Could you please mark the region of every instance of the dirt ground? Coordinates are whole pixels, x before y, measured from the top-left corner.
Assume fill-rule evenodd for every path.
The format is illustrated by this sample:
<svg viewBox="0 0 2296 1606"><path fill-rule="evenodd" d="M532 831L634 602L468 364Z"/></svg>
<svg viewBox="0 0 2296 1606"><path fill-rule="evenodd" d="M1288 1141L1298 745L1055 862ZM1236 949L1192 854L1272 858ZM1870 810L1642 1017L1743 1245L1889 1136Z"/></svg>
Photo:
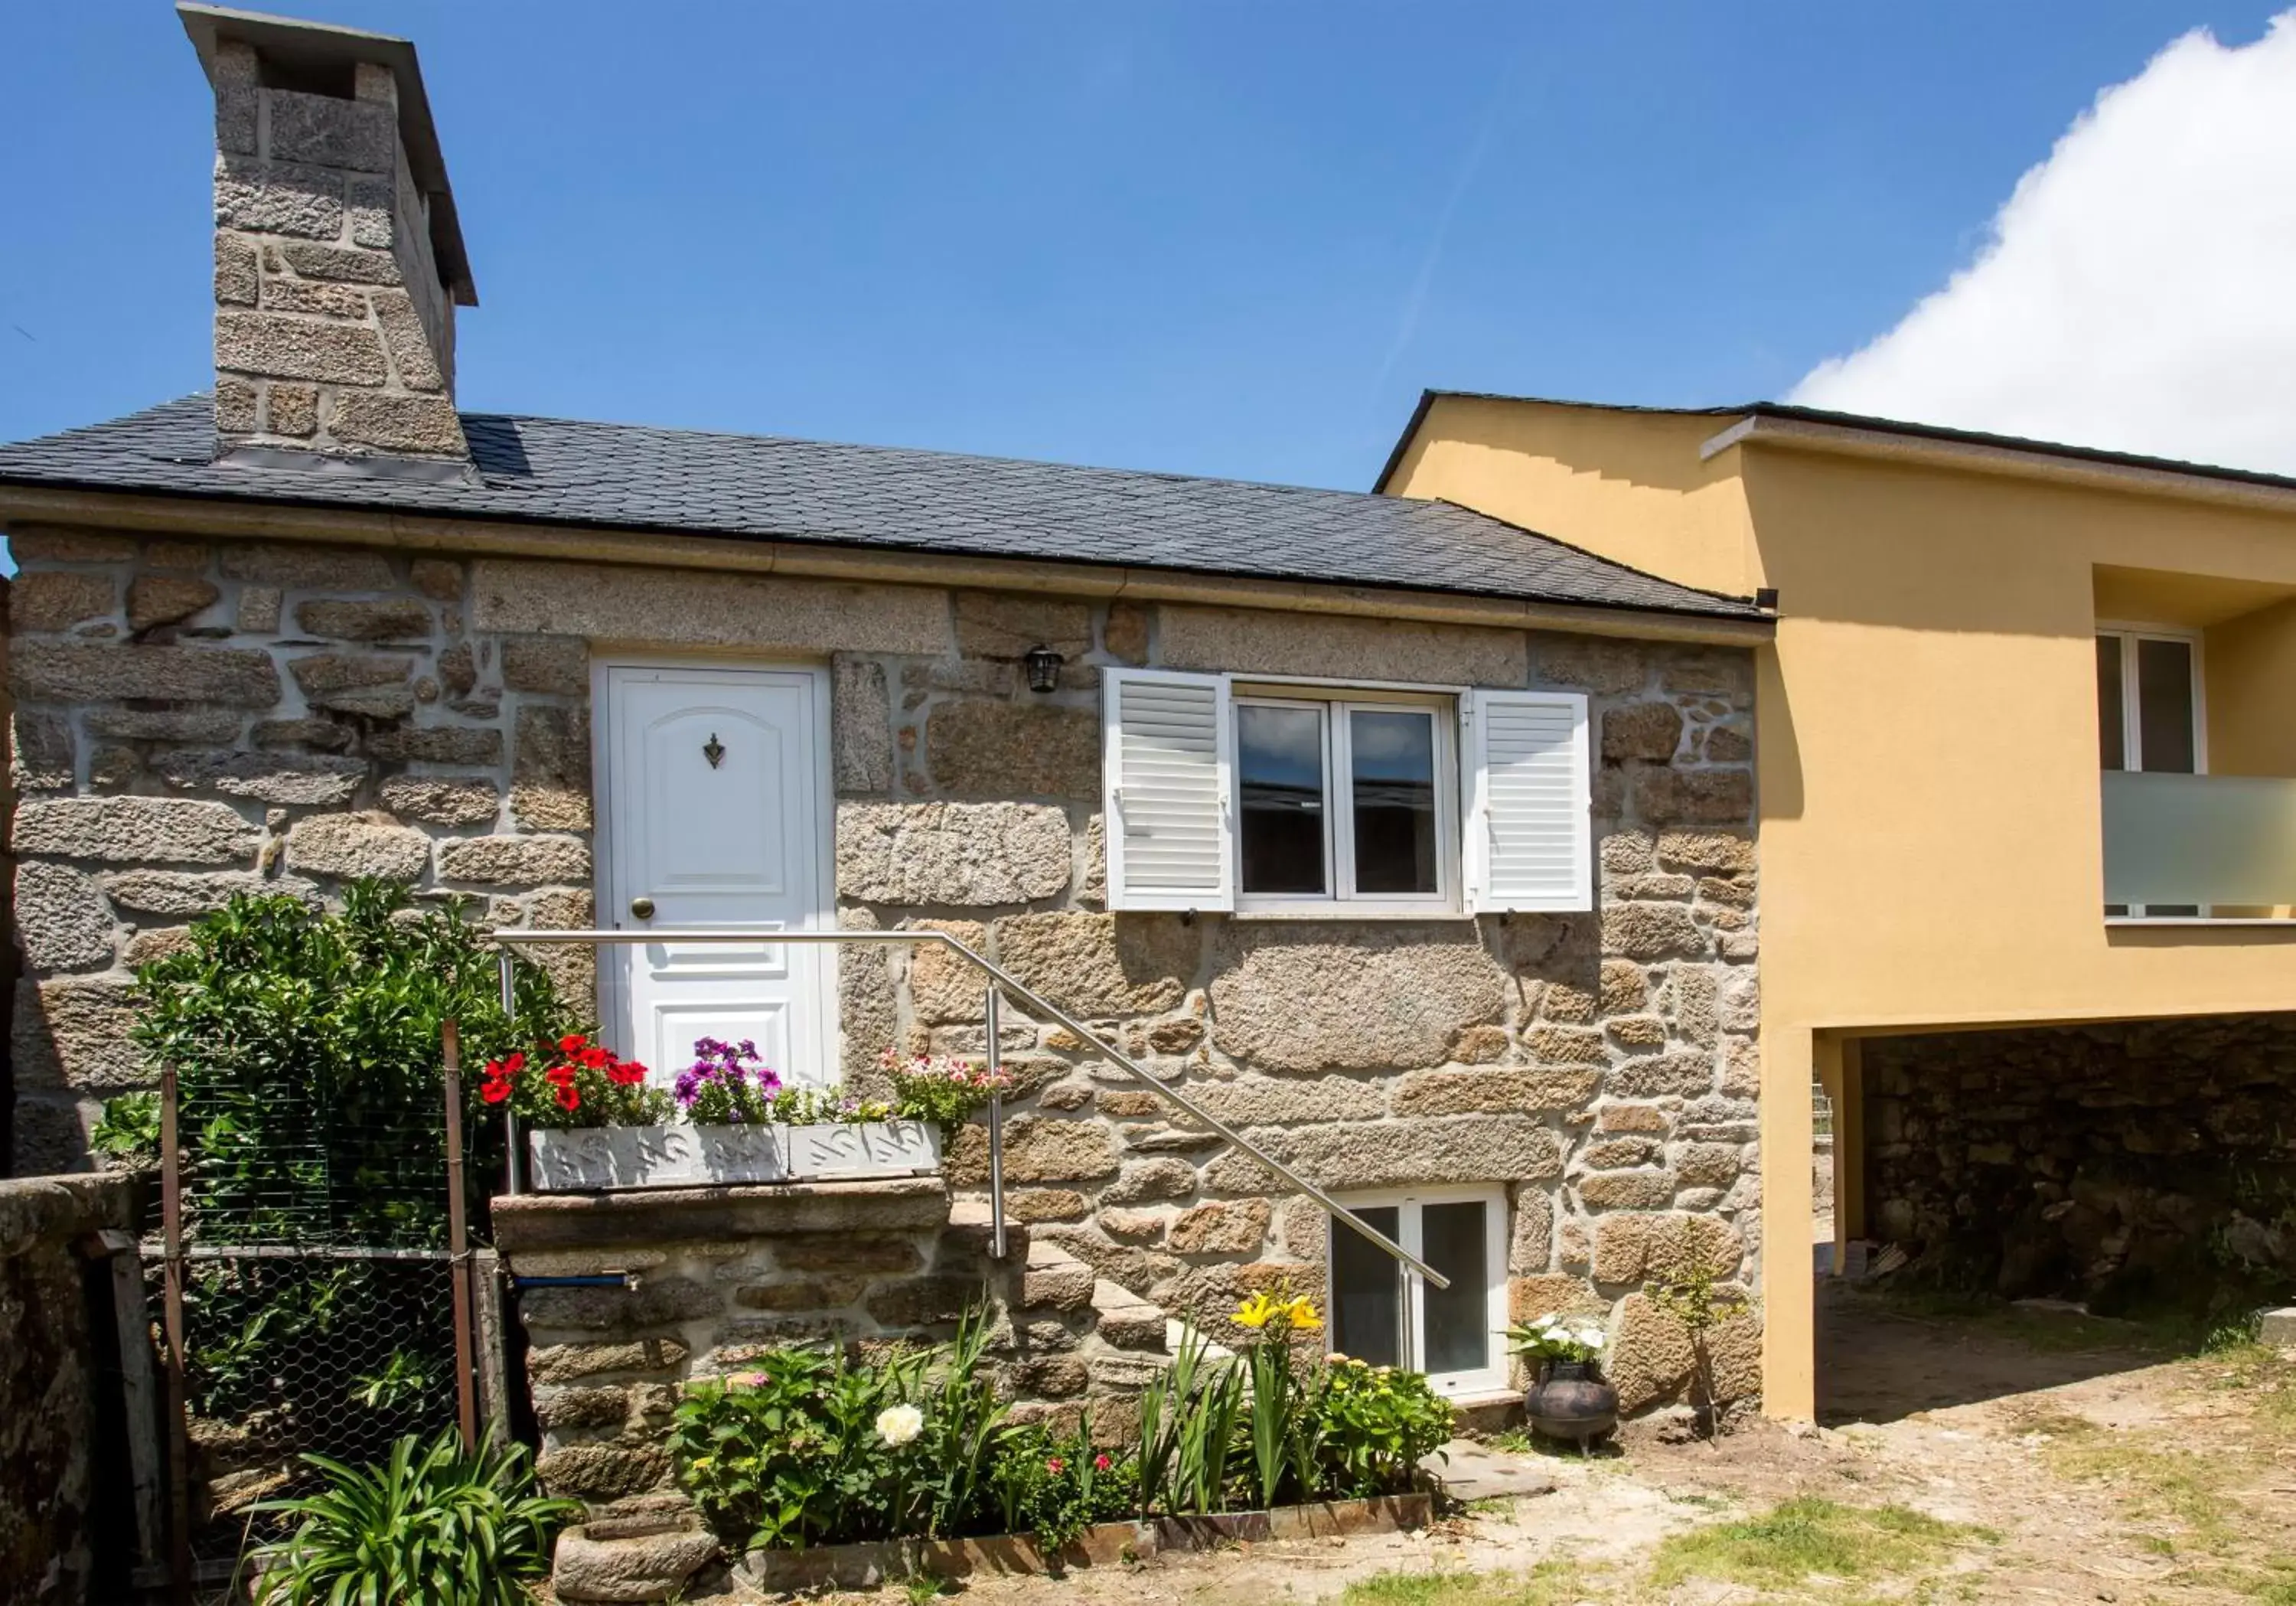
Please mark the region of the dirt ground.
<svg viewBox="0 0 2296 1606"><path fill-rule="evenodd" d="M1135 1568L1080 1569L1067 1578L979 1578L949 1588L977 1606L1195 1606L1234 1602L1453 1602L1462 1606L1630 1602L1907 1601L2296 1603L2296 1354L2253 1350L2179 1360L2144 1342L2141 1330L2055 1313L2010 1311L1985 1318L1923 1318L1832 1285L1825 1289L1824 1426L1753 1423L1713 1445L1644 1443L1594 1458L1541 1456L1559 1487L1548 1495L1483 1504L1423 1534L1244 1547L1218 1554L1163 1556ZM1814 1496L1852 1508L1901 1507L1956 1526L1942 1550L1837 1578L1822 1573L1748 1582L1749 1573L1659 1577L1652 1569L1694 1530L1756 1519L1784 1502ZM1377 1575L1486 1574L1486 1583ZM839 1602L900 1601L898 1589Z"/></svg>

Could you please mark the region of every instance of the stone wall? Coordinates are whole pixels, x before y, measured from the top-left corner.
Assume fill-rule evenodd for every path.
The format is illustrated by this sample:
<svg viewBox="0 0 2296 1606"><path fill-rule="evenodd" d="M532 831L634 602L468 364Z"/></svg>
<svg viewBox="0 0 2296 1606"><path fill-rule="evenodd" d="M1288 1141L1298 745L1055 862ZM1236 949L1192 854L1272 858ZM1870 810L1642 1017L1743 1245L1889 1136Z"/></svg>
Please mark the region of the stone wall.
<svg viewBox="0 0 2296 1606"><path fill-rule="evenodd" d="M1874 1039L1863 1044L1867 1229L1876 1237L1928 1251L1939 1273L2012 1296L2088 1297L2105 1311L2201 1300L2224 1282L2296 1291L2296 1126L2287 1116L2296 1095L2296 1015L2261 1015Z"/></svg>
<svg viewBox="0 0 2296 1606"><path fill-rule="evenodd" d="M1163 1314L1123 1309L1141 1303L1117 1291L1109 1312L1095 1308L1090 1271L1070 1262L1031 1266L1027 1228L1012 1226L1005 1261L993 1260L986 1211L953 1203L938 1179L646 1191L594 1198L539 1194L496 1201L495 1231L508 1270L525 1280L630 1273L631 1286L526 1287L516 1295L534 1411L543 1436L538 1470L553 1490L603 1505L654 1489L668 1469L662 1440L682 1378L740 1371L767 1347L829 1338L869 1350L944 1334L965 1307L985 1305L996 1326L998 1375L1026 1416L1060 1410L1044 1396L1081 1396L1092 1382L1133 1386L1163 1346ZM1103 1411L1103 1428L1120 1421Z"/></svg>
<svg viewBox="0 0 2296 1606"><path fill-rule="evenodd" d="M849 928L944 926L1094 1023L1320 1182L1340 1190L1431 1182L1494 1183L1509 1192L1513 1310L1600 1310L1619 1328L1618 1377L1633 1406L1680 1388L1688 1346L1636 1292L1647 1277L1697 1261L1751 1281L1758 1239L1756 939L1750 655L1742 651L1507 630L674 570L178 542L36 529L17 532L16 748L21 940L33 967L19 1048L39 1088L23 1142L51 1163L76 1157L91 1098L142 1075L119 1044L126 968L234 887L275 885L321 896L340 876L371 869L489 896L498 918L561 925L589 918L587 666L592 644L820 661L832 667L838 913ZM1595 711L1599 910L1578 916L1329 922L1107 913L1100 806L1099 671L1115 663L1586 690ZM1324 1221L1059 1030L1007 1011L1004 1048L1017 1076L1005 1174L1036 1256L1065 1256L1102 1282L1174 1313L1218 1316L1244 1290L1283 1281L1321 1297ZM848 1074L865 1077L883 1046L977 1053L984 1045L980 985L939 955L852 950L840 961ZM974 1128L953 1147L950 1181L977 1200L986 1146ZM1052 695L1027 690L1019 658L1040 643L1067 658ZM1031 1386L1045 1399L1102 1391L1087 1361ZM1751 1388L1751 1322L1726 1336L1726 1379Z"/></svg>
<svg viewBox="0 0 2296 1606"><path fill-rule="evenodd" d="M83 1241L102 1230L126 1230L130 1224L129 1185L119 1179L75 1177L0 1180L0 1331L8 1337L0 1346L0 1599L13 1602L72 1602L86 1600L94 1564L91 1545L91 1508L99 1496L118 1497L118 1509L125 1510L124 1490L96 1488L94 1467L98 1430L96 1346L85 1286Z"/></svg>
<svg viewBox="0 0 2296 1606"><path fill-rule="evenodd" d="M317 899L353 875L409 877L430 891L468 891L493 922L587 925L591 911L588 688L583 645L473 630L463 562L294 546L149 540L95 531L17 526L8 539L21 570L11 597L15 935L23 959L11 1038L16 1087L15 1170L30 1174L86 1167L86 1132L105 1096L151 1083L126 1035L132 968L179 942L184 924L240 891L286 892ZM578 956L561 968L578 988L589 984Z"/></svg>

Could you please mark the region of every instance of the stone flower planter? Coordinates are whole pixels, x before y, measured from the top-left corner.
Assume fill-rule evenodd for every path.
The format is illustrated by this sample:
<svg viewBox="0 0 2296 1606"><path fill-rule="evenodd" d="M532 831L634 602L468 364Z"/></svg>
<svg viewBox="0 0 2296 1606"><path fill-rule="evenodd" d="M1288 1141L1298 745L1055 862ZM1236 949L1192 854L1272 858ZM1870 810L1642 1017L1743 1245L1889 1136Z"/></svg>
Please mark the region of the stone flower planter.
<svg viewBox="0 0 2296 1606"><path fill-rule="evenodd" d="M594 1191L718 1184L847 1180L937 1174L941 1165L941 1137L937 1125L917 1120L793 1125L777 1124L612 1126L567 1130L535 1129L529 1133L529 1180L537 1191Z"/></svg>

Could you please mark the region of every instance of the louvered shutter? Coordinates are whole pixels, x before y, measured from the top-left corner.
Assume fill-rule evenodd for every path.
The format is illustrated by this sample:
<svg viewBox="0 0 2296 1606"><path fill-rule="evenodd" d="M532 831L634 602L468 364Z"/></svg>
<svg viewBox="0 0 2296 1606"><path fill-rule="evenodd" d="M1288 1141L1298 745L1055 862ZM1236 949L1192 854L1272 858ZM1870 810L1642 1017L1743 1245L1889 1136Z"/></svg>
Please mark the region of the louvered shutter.
<svg viewBox="0 0 2296 1606"><path fill-rule="evenodd" d="M1231 715L1227 682L1222 676L1136 670L1103 670L1104 754L1108 902L1112 910L1230 910L1234 906L1229 803Z"/></svg>
<svg viewBox="0 0 2296 1606"><path fill-rule="evenodd" d="M1478 691L1465 698L1463 751L1467 756L1466 881L1471 911L1582 910L1592 909L1588 720L1586 698L1576 694Z"/></svg>

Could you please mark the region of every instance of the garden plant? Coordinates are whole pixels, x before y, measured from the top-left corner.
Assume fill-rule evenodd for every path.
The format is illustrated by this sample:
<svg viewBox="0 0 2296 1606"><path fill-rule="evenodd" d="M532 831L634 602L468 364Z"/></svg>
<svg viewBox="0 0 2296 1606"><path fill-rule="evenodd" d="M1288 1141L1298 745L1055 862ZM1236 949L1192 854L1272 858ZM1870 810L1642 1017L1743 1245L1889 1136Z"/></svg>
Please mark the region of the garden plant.
<svg viewBox="0 0 2296 1606"><path fill-rule="evenodd" d="M1201 1332L1185 1331L1172 1361L1143 1393L1138 1432L1124 1443L1096 1442L1089 1417L1070 1429L1010 1421L984 1364L990 1334L985 1310L968 1312L950 1343L862 1362L833 1347L795 1346L769 1350L742 1373L689 1385L676 1410L670 1448L678 1480L720 1536L735 1548L798 1548L825 1544L1029 1532L1053 1555L1093 1523L1130 1517L1204 1514L1315 1500L1404 1493L1422 1485L1418 1462L1450 1437L1452 1412L1419 1375L1317 1353L1300 1342L1322 1326L1308 1300L1261 1294L1243 1302L1231 1319L1255 1336L1240 1354L1218 1353Z"/></svg>

